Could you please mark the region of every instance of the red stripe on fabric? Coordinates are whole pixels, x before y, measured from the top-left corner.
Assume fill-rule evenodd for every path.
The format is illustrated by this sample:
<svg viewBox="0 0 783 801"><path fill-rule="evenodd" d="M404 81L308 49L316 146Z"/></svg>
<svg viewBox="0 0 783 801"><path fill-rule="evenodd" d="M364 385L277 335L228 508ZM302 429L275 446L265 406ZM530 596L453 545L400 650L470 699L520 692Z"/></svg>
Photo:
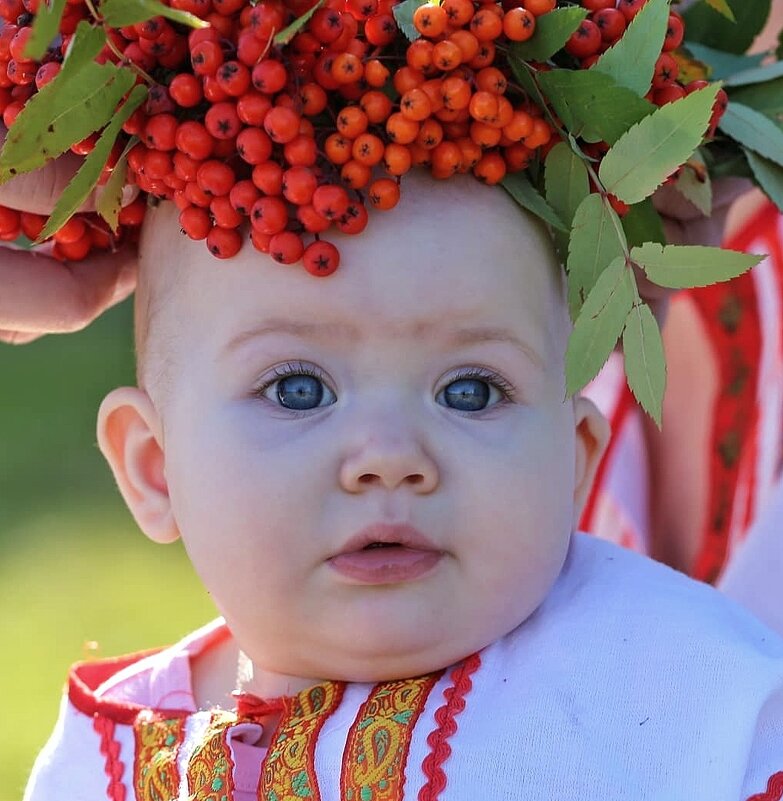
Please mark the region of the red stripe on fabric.
<svg viewBox="0 0 783 801"><path fill-rule="evenodd" d="M121 744L114 738L115 728L115 722L107 717L95 716L92 726L101 738L100 751L104 758L104 768L109 780L107 787L107 797L112 801L126 801L126 788L122 781L125 765L120 759Z"/></svg>
<svg viewBox="0 0 783 801"><path fill-rule="evenodd" d="M766 791L762 793L754 795L748 798L747 801L781 801L783 798L783 771L772 775L769 779Z"/></svg>
<svg viewBox="0 0 783 801"><path fill-rule="evenodd" d="M586 532L592 532L594 522L594 517L603 486L607 471L618 442L620 430L627 417L635 406L635 401L631 391L624 381L621 397L616 405L610 421L611 435L606 451L597 470L595 479L586 505L580 520L579 529Z"/></svg>
<svg viewBox="0 0 783 801"><path fill-rule="evenodd" d="M451 747L448 741L456 732L458 728L456 718L464 709L466 705L465 697L472 688L471 676L481 665L480 655L475 654L465 659L466 660L451 673L452 685L444 691L445 703L435 712L435 721L439 726L426 738L431 750L422 762L422 769L428 780L418 793L418 801L436 801L448 782L442 766L451 754Z"/></svg>

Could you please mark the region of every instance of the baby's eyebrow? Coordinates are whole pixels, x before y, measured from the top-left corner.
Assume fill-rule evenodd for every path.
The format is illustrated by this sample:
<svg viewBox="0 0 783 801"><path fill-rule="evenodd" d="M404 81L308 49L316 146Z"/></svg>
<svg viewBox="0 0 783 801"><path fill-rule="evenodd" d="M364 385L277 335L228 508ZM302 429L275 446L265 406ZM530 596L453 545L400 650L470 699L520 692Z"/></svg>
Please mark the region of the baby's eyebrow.
<svg viewBox="0 0 783 801"><path fill-rule="evenodd" d="M437 321L426 320L407 323L400 327L384 326L385 333L391 338L408 336L414 339L431 338L440 335L447 345L455 347L496 342L508 344L520 351L540 369L545 370L545 363L539 352L504 327L462 327L455 329L450 326L445 332ZM361 333L357 327L349 323L339 322L324 322L316 323L280 318L267 320L235 335L227 344L225 349L229 352L235 350L248 341L262 336L276 334L286 334L305 339L320 340L328 338L337 338L347 340L357 340L361 338Z"/></svg>

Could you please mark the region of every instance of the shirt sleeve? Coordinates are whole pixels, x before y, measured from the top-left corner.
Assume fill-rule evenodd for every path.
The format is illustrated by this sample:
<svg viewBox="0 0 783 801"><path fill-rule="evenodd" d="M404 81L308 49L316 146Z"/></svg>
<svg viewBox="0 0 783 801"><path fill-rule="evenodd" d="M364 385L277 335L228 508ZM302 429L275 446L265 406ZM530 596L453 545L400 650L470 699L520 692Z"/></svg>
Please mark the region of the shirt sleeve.
<svg viewBox="0 0 783 801"><path fill-rule="evenodd" d="M760 714L747 768L741 801L783 801L783 679L777 691L772 695L763 708Z"/></svg>
<svg viewBox="0 0 783 801"><path fill-rule="evenodd" d="M103 801L112 797L107 792L109 780L105 770L105 760L101 752L101 737L94 725L93 718L77 710L70 704L66 695L62 702L57 723L47 743L36 759L24 796L23 801Z"/></svg>

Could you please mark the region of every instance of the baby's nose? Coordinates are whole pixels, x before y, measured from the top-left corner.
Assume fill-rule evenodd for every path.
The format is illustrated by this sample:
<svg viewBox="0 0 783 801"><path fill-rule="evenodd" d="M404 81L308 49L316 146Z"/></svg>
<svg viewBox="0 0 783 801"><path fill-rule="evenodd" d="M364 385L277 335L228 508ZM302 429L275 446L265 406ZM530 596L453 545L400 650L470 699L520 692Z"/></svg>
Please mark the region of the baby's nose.
<svg viewBox="0 0 783 801"><path fill-rule="evenodd" d="M386 434L376 432L369 435L364 442L344 459L340 469L340 484L347 492L356 493L376 487L391 491L404 486L419 494L431 493L439 484L439 472L436 462L427 451L423 442L419 441L411 431L407 434L390 432Z"/></svg>

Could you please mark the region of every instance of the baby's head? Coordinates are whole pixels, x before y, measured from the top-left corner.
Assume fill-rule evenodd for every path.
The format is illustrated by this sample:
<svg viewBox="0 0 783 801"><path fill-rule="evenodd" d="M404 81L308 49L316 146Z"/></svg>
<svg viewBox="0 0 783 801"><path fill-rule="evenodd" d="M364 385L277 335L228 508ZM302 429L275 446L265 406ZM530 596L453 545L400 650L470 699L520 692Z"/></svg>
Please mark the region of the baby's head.
<svg viewBox="0 0 783 801"><path fill-rule="evenodd" d="M148 537L162 543L182 537L194 565L241 647L258 669L300 678L372 681L416 675L448 666L511 631L539 606L562 568L573 526L589 488L607 435L605 422L586 399L564 400L564 354L569 327L559 268L546 232L501 191L464 176L443 182L410 174L397 209L372 216L367 231L356 237L336 237L343 264L331 278L315 279L298 266L283 267L248 247L227 263L213 259L204 247L177 234L177 209L166 203L151 211L144 228L138 318L142 388L117 389L103 402L98 437L130 509Z"/></svg>

